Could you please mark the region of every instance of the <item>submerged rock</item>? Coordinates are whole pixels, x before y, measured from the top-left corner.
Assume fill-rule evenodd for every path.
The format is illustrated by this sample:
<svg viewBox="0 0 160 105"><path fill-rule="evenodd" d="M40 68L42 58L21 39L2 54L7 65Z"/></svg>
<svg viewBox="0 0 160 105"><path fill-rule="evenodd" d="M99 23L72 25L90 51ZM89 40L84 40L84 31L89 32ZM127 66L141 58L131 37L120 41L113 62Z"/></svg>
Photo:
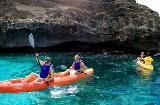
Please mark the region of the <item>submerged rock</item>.
<svg viewBox="0 0 160 105"><path fill-rule="evenodd" d="M35 40L35 44L39 51L93 51L95 52L100 51L104 51L122 53L138 53L141 51L149 51L155 53L159 50L160 43L160 18L158 13L145 6L139 4L134 0L53 0L30 0L24 1L20 0L16 0L13 2L1 3L0 6L1 11L0 24L0 42L1 50L15 48L22 48L30 50L30 45L28 39L29 34L32 32L34 36Z"/></svg>

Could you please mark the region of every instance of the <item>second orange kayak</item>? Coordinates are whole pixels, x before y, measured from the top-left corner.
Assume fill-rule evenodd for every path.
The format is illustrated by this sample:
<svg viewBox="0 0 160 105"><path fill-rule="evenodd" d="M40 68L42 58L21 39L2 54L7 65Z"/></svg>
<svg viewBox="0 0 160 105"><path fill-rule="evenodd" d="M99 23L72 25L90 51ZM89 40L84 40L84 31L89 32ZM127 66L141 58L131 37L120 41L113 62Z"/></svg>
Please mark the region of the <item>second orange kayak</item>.
<svg viewBox="0 0 160 105"><path fill-rule="evenodd" d="M8 92L13 93L22 92L26 92L35 91L47 89L48 87L47 83L43 81L42 82L38 82L24 83L20 82L25 78L19 78L21 79L17 79L2 81L0 83L0 92L3 93ZM61 73L63 72L57 73L55 73L54 76L54 81L52 81L48 82L50 86L51 87L58 86L62 86L70 84L81 80L88 77L88 76L92 75L94 70L91 68L89 69L88 69L84 71L86 73L80 73L76 75L69 75L61 76Z"/></svg>

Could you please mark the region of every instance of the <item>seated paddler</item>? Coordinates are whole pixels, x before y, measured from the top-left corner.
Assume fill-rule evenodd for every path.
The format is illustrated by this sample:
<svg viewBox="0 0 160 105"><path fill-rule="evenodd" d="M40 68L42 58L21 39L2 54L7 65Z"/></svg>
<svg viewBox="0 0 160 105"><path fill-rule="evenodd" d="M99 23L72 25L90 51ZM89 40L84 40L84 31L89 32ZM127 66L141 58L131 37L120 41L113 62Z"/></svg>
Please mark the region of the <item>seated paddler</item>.
<svg viewBox="0 0 160 105"><path fill-rule="evenodd" d="M84 72L87 68L82 60L81 60L79 55L75 55L74 60L74 61L71 67L61 74L63 75L63 76L69 73L71 74L69 75L76 75L76 74Z"/></svg>

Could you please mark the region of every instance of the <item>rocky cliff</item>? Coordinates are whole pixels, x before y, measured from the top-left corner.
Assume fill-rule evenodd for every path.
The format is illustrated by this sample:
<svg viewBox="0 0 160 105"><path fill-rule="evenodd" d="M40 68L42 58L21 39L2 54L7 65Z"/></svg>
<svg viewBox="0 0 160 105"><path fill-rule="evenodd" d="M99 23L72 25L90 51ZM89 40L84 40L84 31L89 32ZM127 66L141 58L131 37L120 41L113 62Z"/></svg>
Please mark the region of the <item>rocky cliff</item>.
<svg viewBox="0 0 160 105"><path fill-rule="evenodd" d="M149 51L155 53L159 50L160 44L160 18L158 13L143 5L137 4L135 0L5 0L0 2L0 51L15 50L15 49L26 51L31 49L28 39L29 34L32 32L34 36L35 41L35 45L39 51L95 51L95 52L103 50L110 52L133 53L138 53L141 51Z"/></svg>

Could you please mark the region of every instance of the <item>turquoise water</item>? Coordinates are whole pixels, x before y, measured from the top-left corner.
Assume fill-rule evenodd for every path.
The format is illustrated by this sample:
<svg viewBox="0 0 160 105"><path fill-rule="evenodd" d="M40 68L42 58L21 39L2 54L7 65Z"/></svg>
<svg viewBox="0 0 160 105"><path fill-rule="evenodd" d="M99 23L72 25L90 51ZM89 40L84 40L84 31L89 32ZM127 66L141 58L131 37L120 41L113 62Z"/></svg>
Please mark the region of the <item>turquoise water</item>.
<svg viewBox="0 0 160 105"><path fill-rule="evenodd" d="M76 83L65 86L52 88L51 91L49 89L41 91L28 92L20 93L0 93L0 105L160 105L160 98L159 100L160 94L160 72L159 57L155 58L153 63L154 67L154 71L149 73L144 74L144 73L137 70L136 60L137 56L133 55L111 55L88 53L79 53L82 57L82 59L88 68L94 68L94 75L101 78L90 77L86 79ZM27 75L31 72L39 73L39 66L37 63L33 54L17 54L10 53L6 54L0 54L0 81L19 78L25 77ZM73 57L76 53L40 53L40 57L42 60L46 56L52 57L52 63L54 64L55 72L59 72L64 71L63 69L67 67L68 68L70 67L73 61Z"/></svg>

